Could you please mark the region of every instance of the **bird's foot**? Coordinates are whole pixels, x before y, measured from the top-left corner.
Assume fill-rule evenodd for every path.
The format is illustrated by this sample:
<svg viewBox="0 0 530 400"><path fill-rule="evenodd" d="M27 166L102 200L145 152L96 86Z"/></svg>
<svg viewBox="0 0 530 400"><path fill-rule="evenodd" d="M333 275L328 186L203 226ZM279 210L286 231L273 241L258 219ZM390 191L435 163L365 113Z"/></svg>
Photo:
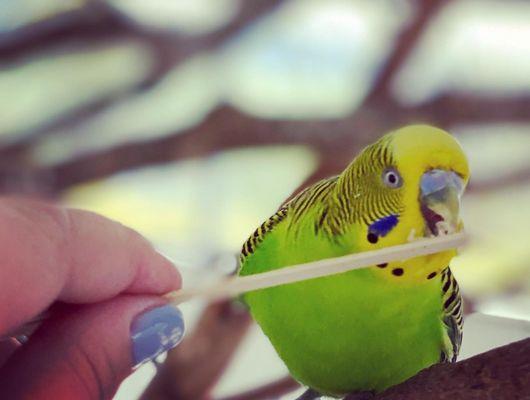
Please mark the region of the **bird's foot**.
<svg viewBox="0 0 530 400"><path fill-rule="evenodd" d="M361 392L356 392L348 394L343 400L370 400L374 398L375 394L374 392L370 391L363 391Z"/></svg>
<svg viewBox="0 0 530 400"><path fill-rule="evenodd" d="M310 388L309 388L300 396L295 400L312 400L319 399L321 398L321 394L314 390Z"/></svg>

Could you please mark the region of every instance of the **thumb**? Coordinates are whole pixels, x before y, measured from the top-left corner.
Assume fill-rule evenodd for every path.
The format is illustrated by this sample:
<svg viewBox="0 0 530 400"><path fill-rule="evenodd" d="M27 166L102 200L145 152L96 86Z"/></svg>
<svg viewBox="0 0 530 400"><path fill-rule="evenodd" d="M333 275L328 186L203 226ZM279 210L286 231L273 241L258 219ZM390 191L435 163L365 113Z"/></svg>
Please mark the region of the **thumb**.
<svg viewBox="0 0 530 400"><path fill-rule="evenodd" d="M123 379L131 373L134 366L149 360L177 345L182 338L184 327L182 316L179 310L172 306L164 304L160 297L128 296L121 296L105 302L90 305L76 306L68 305L59 310L32 335L28 343L20 348L0 371L0 390L7 398L18 399L81 399L91 400L112 398Z"/></svg>

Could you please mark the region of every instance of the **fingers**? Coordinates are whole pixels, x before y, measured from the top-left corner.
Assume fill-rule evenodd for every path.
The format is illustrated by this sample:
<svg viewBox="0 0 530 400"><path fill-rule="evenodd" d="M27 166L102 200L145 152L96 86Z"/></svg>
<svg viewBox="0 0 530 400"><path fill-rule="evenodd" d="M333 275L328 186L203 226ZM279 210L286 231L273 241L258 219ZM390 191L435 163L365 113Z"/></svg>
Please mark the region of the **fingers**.
<svg viewBox="0 0 530 400"><path fill-rule="evenodd" d="M177 309L171 306L163 305L159 297L133 296L124 295L102 303L82 306L68 306L63 310L58 312L34 333L30 341L17 351L0 371L0 385L3 397L16 399L107 399L112 397L121 382L131 371L132 366L146 360L150 359L176 345L180 341L184 328L181 316Z"/></svg>
<svg viewBox="0 0 530 400"><path fill-rule="evenodd" d="M161 294L180 287L180 276L172 264L154 250L146 240L132 230L98 215L89 212L61 209L53 206L19 199L1 199L0 204L0 254L2 261L0 272L0 334L8 332L40 313L57 300L73 303L90 303L112 298L120 293Z"/></svg>

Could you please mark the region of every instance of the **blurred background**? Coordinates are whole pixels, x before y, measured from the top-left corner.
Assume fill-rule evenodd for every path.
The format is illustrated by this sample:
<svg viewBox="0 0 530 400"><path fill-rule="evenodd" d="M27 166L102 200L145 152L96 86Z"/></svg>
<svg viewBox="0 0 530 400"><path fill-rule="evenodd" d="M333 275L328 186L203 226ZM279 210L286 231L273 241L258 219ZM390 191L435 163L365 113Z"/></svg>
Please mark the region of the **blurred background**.
<svg viewBox="0 0 530 400"><path fill-rule="evenodd" d="M529 230L530 218L530 2L519 0L152 0L0 0L0 191L55 200L69 206L92 210L137 229L180 266L187 287L216 279L235 270L237 253L245 238L297 188L339 172L363 146L402 124L425 122L444 128L456 135L469 155L473 177L464 202L464 218L472 242L454 262L453 269L467 301L465 308L482 314L470 317L465 329L463 358L530 334L530 262ZM119 390L116 399L134 399L140 397L152 399L238 399L293 398L296 387L269 344L241 307L225 304L187 304L183 307L189 327L188 339L156 370L151 364L140 368Z"/></svg>

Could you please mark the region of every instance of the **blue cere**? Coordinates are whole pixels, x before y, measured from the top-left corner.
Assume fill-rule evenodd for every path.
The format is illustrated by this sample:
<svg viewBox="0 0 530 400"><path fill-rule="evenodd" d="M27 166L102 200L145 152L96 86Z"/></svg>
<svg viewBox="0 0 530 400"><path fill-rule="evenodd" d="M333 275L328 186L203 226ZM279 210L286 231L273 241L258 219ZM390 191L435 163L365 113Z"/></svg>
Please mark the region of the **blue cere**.
<svg viewBox="0 0 530 400"><path fill-rule="evenodd" d="M391 215L382 218L376 221L369 226L369 232L374 234L380 237L384 237L397 225L399 220L397 215Z"/></svg>

